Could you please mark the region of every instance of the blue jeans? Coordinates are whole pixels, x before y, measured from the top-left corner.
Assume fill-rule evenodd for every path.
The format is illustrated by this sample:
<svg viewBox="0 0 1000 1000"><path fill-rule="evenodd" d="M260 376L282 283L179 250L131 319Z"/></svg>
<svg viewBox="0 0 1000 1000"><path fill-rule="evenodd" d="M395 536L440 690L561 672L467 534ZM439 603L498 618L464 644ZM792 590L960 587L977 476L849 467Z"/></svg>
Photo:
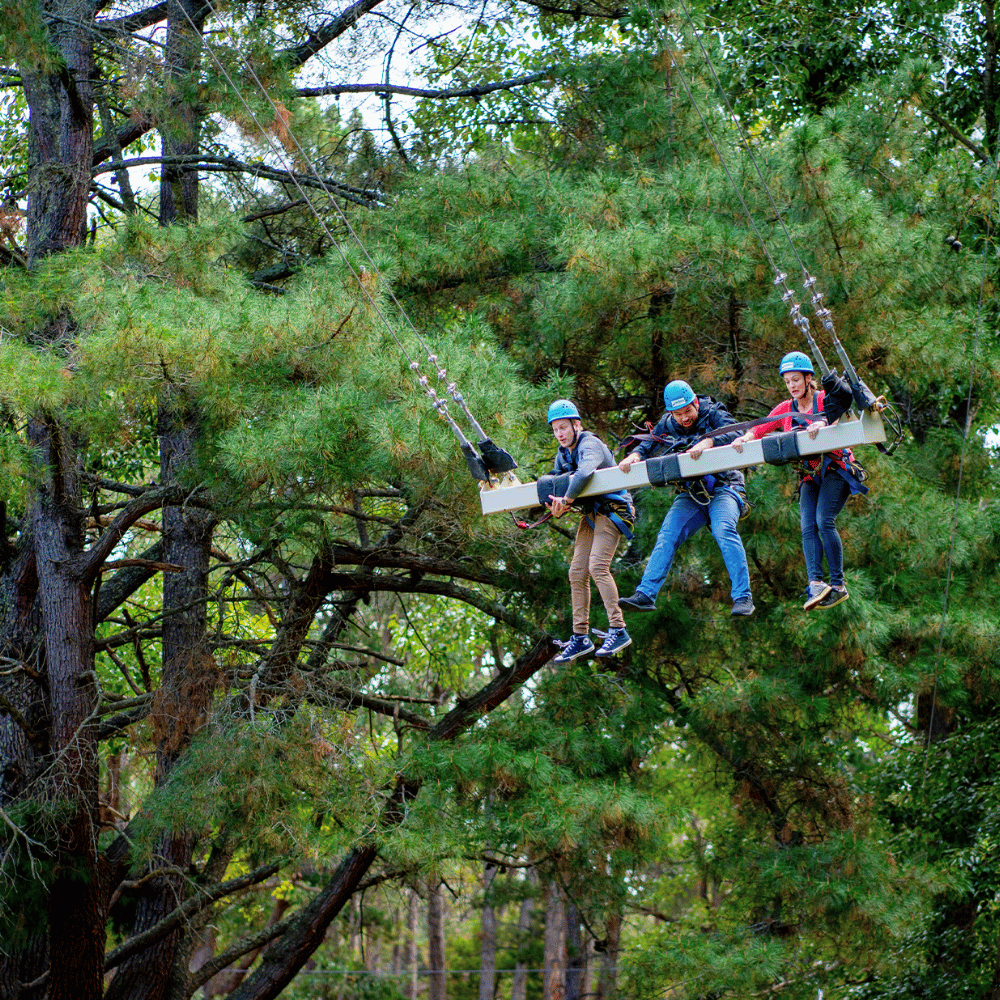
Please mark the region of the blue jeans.
<svg viewBox="0 0 1000 1000"><path fill-rule="evenodd" d="M646 566L642 580L637 589L654 600L669 573L677 548L700 528L708 524L723 557L731 583L731 596L734 601L751 596L746 555L737 527L742 505L735 492L728 488L719 486L715 489L711 502L706 506L701 506L683 492L676 498L664 519L655 544Z"/></svg>
<svg viewBox="0 0 1000 1000"><path fill-rule="evenodd" d="M823 477L821 485L805 481L801 484L800 499L801 530L803 550L809 581L823 581L823 557L825 553L830 576L829 582L832 587L842 588L844 584L842 541L836 528L836 519L850 495L850 486L838 472L830 468Z"/></svg>

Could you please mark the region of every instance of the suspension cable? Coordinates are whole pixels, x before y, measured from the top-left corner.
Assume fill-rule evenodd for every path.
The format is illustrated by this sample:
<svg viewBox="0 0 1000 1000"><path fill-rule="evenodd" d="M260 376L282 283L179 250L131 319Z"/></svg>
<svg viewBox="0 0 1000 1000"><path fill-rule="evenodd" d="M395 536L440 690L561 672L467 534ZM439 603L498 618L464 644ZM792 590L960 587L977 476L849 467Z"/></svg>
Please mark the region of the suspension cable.
<svg viewBox="0 0 1000 1000"><path fill-rule="evenodd" d="M456 436L472 469L472 446L448 410L447 402L437 395L428 378L419 371L420 363L412 359L385 314L368 289L361 276L350 261L288 163L284 153L268 133L234 81L182 4L180 9L200 40L202 46L237 97L271 150L283 165L296 189L353 276L373 309L397 345L437 413L447 422ZM462 409L481 440L488 438L472 415L455 382L447 382L448 372L420 334L365 247L333 193L298 140L287 121L285 127L298 152L321 188L337 211L340 219L370 265L373 273L399 311L400 315L413 332L427 356L427 360L434 366L439 380L446 383L446 391ZM280 111L249 62L240 55L240 61L276 115L280 118ZM215 9L213 3L208 3L236 51L240 51L231 31Z"/></svg>
<svg viewBox="0 0 1000 1000"><path fill-rule="evenodd" d="M966 410L955 499L953 509L938 643L935 655L935 666L931 705L925 744L924 770L921 789L922 797L925 789L930 745L932 738L936 707L936 700L949 603L950 587L957 533L960 500L967 443L971 427L973 386L984 299L987 257L990 240L997 178L1000 165L1000 149L998 149L993 164L993 170L990 186L985 239L981 259L981 278L969 372L969 385L966 397Z"/></svg>
<svg viewBox="0 0 1000 1000"><path fill-rule="evenodd" d="M787 284L787 276L776 263L759 228L745 200L740 186L736 182L706 119L694 96L686 76L672 47L664 36L662 30L658 27L658 35L668 54L689 100L703 126L705 133L742 208L745 216L757 239L775 275L773 284L784 289L781 299L789 308L789 314L793 324L805 338L824 376L829 372L829 368L812 334L808 318L802 313L801 306L795 299L795 293ZM776 214L784 229L784 223L768 191L768 197ZM748 148L752 160L756 165L752 153Z"/></svg>

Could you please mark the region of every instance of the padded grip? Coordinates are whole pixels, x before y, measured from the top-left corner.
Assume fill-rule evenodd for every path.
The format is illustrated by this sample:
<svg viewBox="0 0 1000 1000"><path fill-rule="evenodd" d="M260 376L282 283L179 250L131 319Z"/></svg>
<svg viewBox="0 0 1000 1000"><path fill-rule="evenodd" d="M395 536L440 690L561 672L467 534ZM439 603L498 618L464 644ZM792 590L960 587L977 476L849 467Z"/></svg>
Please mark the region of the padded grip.
<svg viewBox="0 0 1000 1000"><path fill-rule="evenodd" d="M797 432L790 431L779 434L762 438L761 441L764 460L769 464L776 465L786 464L799 457Z"/></svg>
<svg viewBox="0 0 1000 1000"><path fill-rule="evenodd" d="M676 481L682 478L679 469L679 455L669 454L646 460L646 469L650 484L656 486L662 486L669 482Z"/></svg>
<svg viewBox="0 0 1000 1000"><path fill-rule="evenodd" d="M537 481L537 492L539 504L545 506L549 501L550 496L565 497L572 474L564 474L557 476L548 475L540 477Z"/></svg>

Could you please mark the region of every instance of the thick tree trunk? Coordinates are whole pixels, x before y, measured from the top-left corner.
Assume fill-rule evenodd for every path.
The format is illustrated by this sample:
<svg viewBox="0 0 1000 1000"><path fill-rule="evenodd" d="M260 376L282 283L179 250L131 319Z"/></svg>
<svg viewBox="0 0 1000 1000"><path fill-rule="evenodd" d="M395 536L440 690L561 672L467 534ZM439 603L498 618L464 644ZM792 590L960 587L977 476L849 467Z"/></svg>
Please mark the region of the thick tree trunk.
<svg viewBox="0 0 1000 1000"><path fill-rule="evenodd" d="M45 255L82 244L85 235L93 149L93 106L92 83L94 72L92 23L97 9L94 0L45 0L42 6L49 19L49 38L62 62L54 60L40 71L36 65L21 65L22 82L30 113L28 152L30 183L27 216L27 246L29 267Z"/></svg>
<svg viewBox="0 0 1000 1000"><path fill-rule="evenodd" d="M447 978L445 964L444 889L442 882L436 874L432 874L428 880L427 900L428 962L430 968L428 978L429 985L428 1000L447 1000Z"/></svg>
<svg viewBox="0 0 1000 1000"><path fill-rule="evenodd" d="M97 687L93 664L90 587L80 574L84 539L80 485L77 475L77 454L70 437L52 417L36 417L29 423L29 437L42 480L32 514L52 723L52 796L64 809L58 825L57 868L49 887L48 904L50 969L48 983L48 1000L85 1000L102 996L105 931L105 874L97 852L99 821L99 767L95 729L89 724L97 703Z"/></svg>
<svg viewBox="0 0 1000 1000"><path fill-rule="evenodd" d="M173 506L163 509L163 559L184 570L163 575L162 682L150 717L157 750L157 783L165 780L197 731L206 723L221 675L206 644L207 590L214 515L202 508ZM186 987L188 961L200 935L199 920L183 929L179 928L121 964L108 990L107 1000L162 1000L172 994L188 995ZM196 839L192 831L175 830L164 833L152 866L175 872L148 882L138 900L132 934L144 933L169 914L190 892L188 872ZM159 417L161 484L181 482L194 462L200 426L198 415L173 397L163 403Z"/></svg>

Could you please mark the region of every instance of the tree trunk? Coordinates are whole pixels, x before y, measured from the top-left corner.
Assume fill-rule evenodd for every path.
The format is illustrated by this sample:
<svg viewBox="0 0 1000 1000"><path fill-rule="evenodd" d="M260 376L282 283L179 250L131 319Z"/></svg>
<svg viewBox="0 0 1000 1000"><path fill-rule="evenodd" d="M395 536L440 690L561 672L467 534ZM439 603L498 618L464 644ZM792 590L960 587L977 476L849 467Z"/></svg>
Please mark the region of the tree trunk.
<svg viewBox="0 0 1000 1000"><path fill-rule="evenodd" d="M581 1000L583 989L583 978L585 959L582 940L580 914L576 907L573 903L567 903L565 908L566 916L566 949L567 955L566 978L566 1000Z"/></svg>
<svg viewBox="0 0 1000 1000"><path fill-rule="evenodd" d="M492 900L492 887L497 871L496 865L486 864L484 871L484 899L481 918L481 946L479 1000L493 1000L496 988L496 940L497 922L495 909Z"/></svg>
<svg viewBox="0 0 1000 1000"><path fill-rule="evenodd" d="M546 912L545 916L543 1000L565 1000L565 949L566 945L565 916L562 897L554 880L548 884L545 890Z"/></svg>
<svg viewBox="0 0 1000 1000"><path fill-rule="evenodd" d="M533 891L537 880L534 870L529 868L525 872L526 894L520 905L517 929L518 948L519 952L523 949L529 940L534 910L534 902ZM515 970L513 974L511 1000L526 1000L527 986L527 962L519 955L515 963Z"/></svg>
<svg viewBox="0 0 1000 1000"><path fill-rule="evenodd" d="M165 507L163 511L163 559L184 569L163 575L162 681L150 719L157 750L157 784L165 780L197 731L206 723L220 679L219 669L206 645L207 589L214 516L201 508ZM175 991L170 981L180 977L177 991L186 996L187 963L199 939L200 924L209 918L206 910L201 919L158 940L120 965L108 989L107 1000L162 1000ZM164 832L152 865L175 871L146 884L138 900L132 934L143 933L169 914L190 894L190 880L185 874L191 865L196 836L190 831L177 830ZM176 398L162 402L159 419L161 482L165 484L181 482L194 463L199 431L199 416Z"/></svg>
<svg viewBox="0 0 1000 1000"><path fill-rule="evenodd" d="M99 775L98 748L94 728L88 724L97 704L97 687L93 664L90 586L80 573L84 539L80 485L77 475L77 453L70 435L50 416L37 416L30 421L28 431L41 481L31 515L36 554L52 724L53 764L50 777L52 798L63 806L58 825L55 875L49 884L48 905L50 967L47 992L50 1000L98 998L102 995L105 930L105 875L97 853L99 822ZM61 337L66 330L51 331Z"/></svg>
<svg viewBox="0 0 1000 1000"><path fill-rule="evenodd" d="M419 896L415 889L411 887L408 891L407 912L406 923L407 933L403 958L404 966L410 973L409 987L406 994L411 1000L415 1000L418 993L419 983L419 952L417 946L417 931L419 915Z"/></svg>
<svg viewBox="0 0 1000 1000"><path fill-rule="evenodd" d="M164 159L196 155L200 149L201 119L202 113L197 100L199 57L207 7L203 0L168 0L168 28L165 52L168 103L165 120L159 123ZM165 162L161 173L159 222L163 225L182 220L197 221L198 212L199 174L196 166Z"/></svg>
<svg viewBox="0 0 1000 1000"><path fill-rule="evenodd" d="M31 179L27 211L27 252L29 267L48 254L81 245L85 239L93 147L93 104L92 83L94 71L92 23L96 12L96 0L49 0L41 5L50 20L48 36L59 57L41 72L36 65L27 64L19 66L30 115L28 142L28 174Z"/></svg>
<svg viewBox="0 0 1000 1000"><path fill-rule="evenodd" d="M617 960L619 952L622 919L619 913L608 914L605 926L606 936L603 946L602 959L598 979L596 995L599 1000L613 1000L617 994L617 983L618 973Z"/></svg>
<svg viewBox="0 0 1000 1000"><path fill-rule="evenodd" d="M445 968L444 888L437 874L432 874L428 881L428 906L427 910L429 982L428 1000L446 1000L447 992L447 978Z"/></svg>

